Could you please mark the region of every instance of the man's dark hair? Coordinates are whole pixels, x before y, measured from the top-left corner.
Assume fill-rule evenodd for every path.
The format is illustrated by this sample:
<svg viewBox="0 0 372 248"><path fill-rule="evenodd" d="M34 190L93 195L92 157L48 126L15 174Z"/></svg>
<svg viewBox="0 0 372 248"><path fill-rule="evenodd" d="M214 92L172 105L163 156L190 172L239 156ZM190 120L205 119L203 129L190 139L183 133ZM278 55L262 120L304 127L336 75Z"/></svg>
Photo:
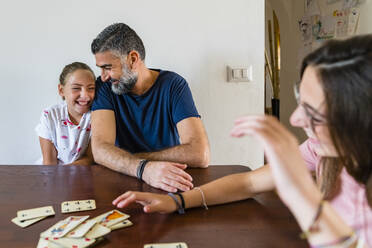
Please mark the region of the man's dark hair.
<svg viewBox="0 0 372 248"><path fill-rule="evenodd" d="M123 23L115 23L105 28L93 41L91 45L91 50L93 54L102 53L100 52L110 51L117 54L121 56L127 56L130 52L134 50L138 52L140 56L141 60L145 61L145 49L142 41L135 31L127 25Z"/></svg>

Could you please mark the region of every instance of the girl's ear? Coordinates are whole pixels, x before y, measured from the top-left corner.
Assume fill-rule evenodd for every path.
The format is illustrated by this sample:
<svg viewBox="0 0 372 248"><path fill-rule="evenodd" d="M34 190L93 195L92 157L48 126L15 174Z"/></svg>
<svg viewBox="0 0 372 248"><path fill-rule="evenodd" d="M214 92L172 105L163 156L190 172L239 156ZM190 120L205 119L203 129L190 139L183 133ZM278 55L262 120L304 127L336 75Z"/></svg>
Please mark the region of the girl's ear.
<svg viewBox="0 0 372 248"><path fill-rule="evenodd" d="M58 84L58 92L60 96L64 99L64 95L63 86L62 84Z"/></svg>

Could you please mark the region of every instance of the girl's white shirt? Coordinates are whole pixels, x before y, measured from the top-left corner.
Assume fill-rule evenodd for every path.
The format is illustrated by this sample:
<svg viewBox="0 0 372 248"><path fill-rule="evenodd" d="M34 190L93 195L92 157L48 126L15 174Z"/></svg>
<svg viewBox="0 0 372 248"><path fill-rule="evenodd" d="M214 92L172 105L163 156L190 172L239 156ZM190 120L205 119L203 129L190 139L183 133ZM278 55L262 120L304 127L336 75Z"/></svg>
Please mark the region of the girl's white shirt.
<svg viewBox="0 0 372 248"><path fill-rule="evenodd" d="M58 164L68 164L73 162L82 157L85 153L89 144L90 138L91 136L90 111L83 115L78 125L73 124L69 117L67 105L64 100L62 103L54 105L48 108L43 110L40 119L40 123L36 126L35 130L38 136L51 141L54 145L57 151ZM42 164L42 158L37 161L37 164Z"/></svg>

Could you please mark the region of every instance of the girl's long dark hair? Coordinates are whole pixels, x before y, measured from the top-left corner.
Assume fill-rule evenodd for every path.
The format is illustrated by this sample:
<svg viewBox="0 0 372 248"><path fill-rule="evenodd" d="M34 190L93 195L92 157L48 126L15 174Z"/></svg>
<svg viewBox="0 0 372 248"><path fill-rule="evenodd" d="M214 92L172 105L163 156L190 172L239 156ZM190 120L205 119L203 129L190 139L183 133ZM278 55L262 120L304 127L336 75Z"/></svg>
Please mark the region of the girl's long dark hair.
<svg viewBox="0 0 372 248"><path fill-rule="evenodd" d="M323 46L310 54L303 60L301 71L301 78L307 66L313 66L316 70L324 91L327 110L326 116L329 130L332 141L339 155L337 158L322 158L321 165L321 170L320 187L326 198L330 199L337 194L339 187L339 175L343 168L359 183L366 187L366 196L370 207L372 208L372 35L362 35L353 37L346 40L332 40L328 42Z"/></svg>

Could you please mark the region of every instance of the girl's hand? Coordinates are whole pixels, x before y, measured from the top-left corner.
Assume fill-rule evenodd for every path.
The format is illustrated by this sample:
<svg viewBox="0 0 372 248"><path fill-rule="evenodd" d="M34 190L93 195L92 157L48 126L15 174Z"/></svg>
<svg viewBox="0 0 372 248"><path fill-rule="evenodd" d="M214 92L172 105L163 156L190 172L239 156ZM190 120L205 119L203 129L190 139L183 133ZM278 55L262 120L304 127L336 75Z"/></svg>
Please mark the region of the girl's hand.
<svg viewBox="0 0 372 248"><path fill-rule="evenodd" d="M301 199L306 192L306 187L314 183L305 165L300 152L298 142L294 136L273 116L246 116L236 120L233 128L231 132L231 136L236 137L242 137L246 135L249 135L255 138L262 144L265 151L265 154L271 167L273 176L276 186L278 192L283 201L288 205L288 203Z"/></svg>
<svg viewBox="0 0 372 248"><path fill-rule="evenodd" d="M118 197L112 202L116 207L120 208L124 208L133 203L138 203L144 206L143 210L147 213L159 212L162 213L170 213L176 211L177 207L175 202L170 196L161 194L148 193L128 191Z"/></svg>

